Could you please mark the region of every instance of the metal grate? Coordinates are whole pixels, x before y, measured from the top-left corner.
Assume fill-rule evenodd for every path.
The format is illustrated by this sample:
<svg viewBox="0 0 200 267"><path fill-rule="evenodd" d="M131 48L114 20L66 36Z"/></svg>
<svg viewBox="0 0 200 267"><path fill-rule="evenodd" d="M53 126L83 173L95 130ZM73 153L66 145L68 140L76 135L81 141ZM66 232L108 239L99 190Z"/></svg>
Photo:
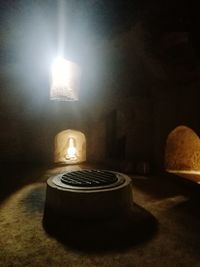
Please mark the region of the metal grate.
<svg viewBox="0 0 200 267"><path fill-rule="evenodd" d="M106 186L114 184L119 180L115 173L107 171L97 170L82 170L80 171L75 171L63 174L61 178L61 181L65 184L70 186L81 187L97 187Z"/></svg>

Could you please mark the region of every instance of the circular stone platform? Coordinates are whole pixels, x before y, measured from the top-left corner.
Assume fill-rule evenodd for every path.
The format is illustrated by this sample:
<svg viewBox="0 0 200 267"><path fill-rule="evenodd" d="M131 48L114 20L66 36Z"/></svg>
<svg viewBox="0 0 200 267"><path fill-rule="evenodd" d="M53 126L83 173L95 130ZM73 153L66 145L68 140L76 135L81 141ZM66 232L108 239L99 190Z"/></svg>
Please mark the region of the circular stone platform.
<svg viewBox="0 0 200 267"><path fill-rule="evenodd" d="M132 197L132 192L131 179L126 175L117 172L101 170L81 170L79 171L75 171L63 173L52 177L47 180L46 200L45 207L46 213L71 219L84 219L88 220L95 219L103 219L115 216L128 211L131 210L133 200Z"/></svg>

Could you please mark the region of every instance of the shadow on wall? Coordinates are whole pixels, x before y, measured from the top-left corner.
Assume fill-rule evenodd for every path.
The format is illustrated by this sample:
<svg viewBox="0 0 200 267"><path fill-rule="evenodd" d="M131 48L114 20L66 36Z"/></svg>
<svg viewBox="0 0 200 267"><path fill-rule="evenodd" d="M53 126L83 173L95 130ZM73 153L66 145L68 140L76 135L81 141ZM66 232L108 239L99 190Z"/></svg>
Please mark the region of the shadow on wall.
<svg viewBox="0 0 200 267"><path fill-rule="evenodd" d="M198 135L190 128L186 126L179 126L172 130L168 136L166 144L165 155L165 168L167 172L173 173L178 175L196 182L200 184L200 140Z"/></svg>

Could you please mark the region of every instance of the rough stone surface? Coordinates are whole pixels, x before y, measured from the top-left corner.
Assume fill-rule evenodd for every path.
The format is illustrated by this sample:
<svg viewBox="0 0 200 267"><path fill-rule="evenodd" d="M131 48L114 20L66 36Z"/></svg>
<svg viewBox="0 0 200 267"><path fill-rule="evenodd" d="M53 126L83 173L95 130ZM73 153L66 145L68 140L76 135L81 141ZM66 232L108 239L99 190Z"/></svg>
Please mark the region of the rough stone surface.
<svg viewBox="0 0 200 267"><path fill-rule="evenodd" d="M180 126L176 128L169 134L166 144L165 159L165 165L166 169L173 170L200 170L200 140L198 136L193 130L188 127L184 126Z"/></svg>
<svg viewBox="0 0 200 267"><path fill-rule="evenodd" d="M157 4L149 6L149 12L128 27L109 38L105 37L95 39L93 33L75 31L82 25L81 18L75 29L70 27L74 37L70 46L73 51L68 52L77 58L82 68L82 76L79 101L75 103L49 101L49 75L52 41L57 34L51 31L57 29L57 19L44 15L49 14L48 10L54 8L45 1L44 6L39 6L36 0L31 17L26 5L21 4L21 8L12 9L12 5L8 7L7 16L2 21L3 41L0 45L1 49L0 80L0 123L1 127L0 136L0 162L45 162L50 163L54 161L54 141L57 134L68 129L74 129L85 134L87 142L87 153L89 161L105 162L106 157L111 157L107 150L107 143L111 142L113 151L111 160L133 162L136 166L138 162L145 161L149 162L152 170L164 170L164 153L166 140L170 131L179 125L188 125L199 134L199 120L197 115L200 111L199 98L199 72L198 52L199 44L195 42L194 29L192 33L184 33L177 32L177 27L170 27L171 35L164 26L171 23L170 11L174 14L170 8ZM115 141L108 140L106 124L111 112L116 112L116 122L114 131ZM3 61L3 56L9 53L8 60ZM42 24L38 16L44 19ZM183 45L185 49L180 49L179 45ZM50 12L52 16L58 13ZM196 153L193 157L200 157ZM178 7L178 13L182 11ZM97 3L98 1L88 1ZM186 37L182 39L182 34ZM159 27L158 31L154 30Z"/></svg>

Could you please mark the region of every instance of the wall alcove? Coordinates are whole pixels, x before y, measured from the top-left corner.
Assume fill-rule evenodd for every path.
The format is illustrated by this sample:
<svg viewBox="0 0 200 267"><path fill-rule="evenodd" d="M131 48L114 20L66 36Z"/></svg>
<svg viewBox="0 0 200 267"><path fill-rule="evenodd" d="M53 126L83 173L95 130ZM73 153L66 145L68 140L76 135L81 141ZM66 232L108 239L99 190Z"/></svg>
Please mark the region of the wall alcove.
<svg viewBox="0 0 200 267"><path fill-rule="evenodd" d="M198 135L190 128L182 125L177 127L169 133L166 144L165 153L165 168L167 172L173 173L183 177L194 181L200 183L200 139Z"/></svg>
<svg viewBox="0 0 200 267"><path fill-rule="evenodd" d="M55 137L54 163L59 163L74 164L86 161L86 139L85 135L81 132L76 130L67 129L58 133Z"/></svg>

